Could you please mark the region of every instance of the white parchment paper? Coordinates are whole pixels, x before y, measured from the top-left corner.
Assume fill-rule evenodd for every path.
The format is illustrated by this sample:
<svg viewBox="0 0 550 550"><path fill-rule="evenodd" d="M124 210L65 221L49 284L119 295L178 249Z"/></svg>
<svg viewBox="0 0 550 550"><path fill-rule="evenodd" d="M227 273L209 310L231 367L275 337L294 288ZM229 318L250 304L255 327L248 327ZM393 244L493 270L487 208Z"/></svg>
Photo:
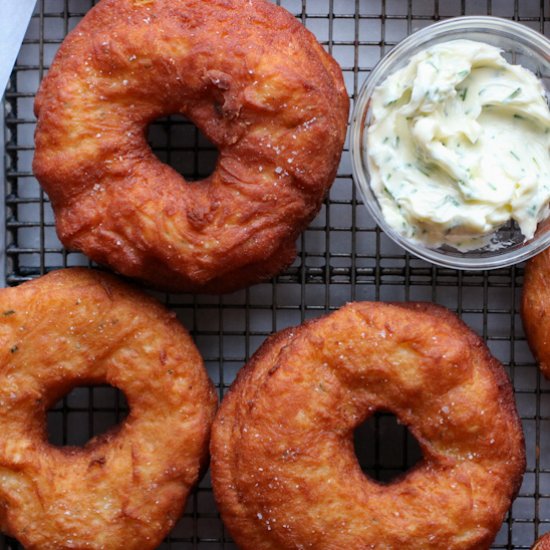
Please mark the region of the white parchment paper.
<svg viewBox="0 0 550 550"><path fill-rule="evenodd" d="M32 14L35 6L36 0L0 0L0 95L3 95L10 74L13 67Z"/></svg>

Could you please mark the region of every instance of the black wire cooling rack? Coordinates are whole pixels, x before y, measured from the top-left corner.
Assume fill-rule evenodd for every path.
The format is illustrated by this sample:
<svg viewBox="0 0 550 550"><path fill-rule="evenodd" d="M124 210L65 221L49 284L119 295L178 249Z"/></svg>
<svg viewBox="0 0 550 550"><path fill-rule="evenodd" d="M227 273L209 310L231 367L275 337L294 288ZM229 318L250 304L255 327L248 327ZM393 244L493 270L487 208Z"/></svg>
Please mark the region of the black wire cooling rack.
<svg viewBox="0 0 550 550"><path fill-rule="evenodd" d="M493 353L503 362L512 379L526 438L528 462L522 488L494 543L493 549L528 549L536 537L550 528L550 385L542 379L525 342L518 307L523 277L522 266L488 272L462 272L434 267L409 255L382 234L367 214L353 186L349 149L346 143L338 176L320 213L299 241L299 255L292 267L272 281L222 297L156 294L162 301L175 310L196 341L221 398L238 371L268 334L337 308L351 300L427 300L449 307L486 340ZM82 255L64 250L56 238L50 205L32 175L33 137L35 121L32 111L35 92L61 41L94 3L90 0L39 0L4 98L5 260L5 285L14 285L60 267L90 264ZM279 0L280 4L301 19L341 64L352 101L379 57L405 36L440 19L461 15L494 15L514 19L550 36L550 4L549 0ZM47 418L51 443L59 445L79 445L121 420L127 412L124 396L111 387L76 388L53 408ZM418 445L390 414L378 414L356 431L356 450L365 473L385 482L419 460ZM150 142L160 157L190 179L202 178L211 171L217 153L192 124L182 118L172 117L155 122L150 129ZM214 550L235 548L223 527L213 500L208 473L189 499L184 516L161 548ZM21 548L15 540L0 538L0 548L13 550Z"/></svg>

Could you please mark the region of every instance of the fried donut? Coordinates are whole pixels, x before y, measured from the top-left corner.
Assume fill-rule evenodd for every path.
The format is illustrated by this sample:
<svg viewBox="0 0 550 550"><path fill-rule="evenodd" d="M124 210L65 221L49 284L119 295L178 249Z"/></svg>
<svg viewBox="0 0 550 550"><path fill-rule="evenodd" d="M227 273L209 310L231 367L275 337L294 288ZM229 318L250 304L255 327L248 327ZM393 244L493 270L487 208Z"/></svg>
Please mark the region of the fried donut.
<svg viewBox="0 0 550 550"><path fill-rule="evenodd" d="M211 445L213 489L224 523L242 550L275 550L303 548L360 550L365 548L463 550L489 548L520 485L525 463L524 440L509 381L501 365L490 355L484 343L451 313L437 306L425 304L395 305L376 303L354 303L330 315L269 338L241 372L214 420ZM354 452L353 430L378 409L391 410L413 433L423 449L423 461L397 481L384 485L363 475Z"/></svg>
<svg viewBox="0 0 550 550"><path fill-rule="evenodd" d="M38 119L33 170L52 202L58 235L65 246L83 251L93 260L156 287L172 291L220 293L235 290L273 276L295 260L295 240L317 212L337 170L346 131L349 102L339 66L300 23L284 9L263 0L101 0L66 38L36 96L35 111ZM176 112L186 116L215 144L220 153L213 175L199 182L189 183L155 156L145 138L150 121Z"/></svg>
<svg viewBox="0 0 550 550"><path fill-rule="evenodd" d="M546 377L550 379L550 248L529 260L526 266L522 298L522 318L528 343L534 355L539 362L541 371Z"/></svg>
<svg viewBox="0 0 550 550"><path fill-rule="evenodd" d="M55 272L17 287L0 290L0 529L19 540L27 550L103 549L116 550L144 550L156 548L181 514L187 495L206 465L210 429L216 406L216 397L197 350L188 334L172 314L153 299L105 274L83 269L68 269ZM84 447L57 447L48 443L45 422L46 410L75 386L107 383L125 392L130 408L129 416L115 429L89 441Z"/></svg>
<svg viewBox="0 0 550 550"><path fill-rule="evenodd" d="M548 533L542 536L536 541L531 550L550 550L550 533Z"/></svg>
<svg viewBox="0 0 550 550"><path fill-rule="evenodd" d="M530 260L526 265L523 289L521 313L527 339L530 347L539 364L541 371L545 377L550 378L550 289L549 285L550 277L550 248ZM550 550L550 533L539 538L531 550Z"/></svg>

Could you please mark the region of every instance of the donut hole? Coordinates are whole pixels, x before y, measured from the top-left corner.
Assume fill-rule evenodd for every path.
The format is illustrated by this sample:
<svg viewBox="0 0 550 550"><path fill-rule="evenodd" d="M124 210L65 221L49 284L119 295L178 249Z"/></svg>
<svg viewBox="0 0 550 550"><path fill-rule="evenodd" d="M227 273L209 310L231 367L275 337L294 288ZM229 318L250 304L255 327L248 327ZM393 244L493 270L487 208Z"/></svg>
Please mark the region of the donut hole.
<svg viewBox="0 0 550 550"><path fill-rule="evenodd" d="M124 393L118 389L107 385L103 386L77 386L57 401L47 412L47 431L49 443L55 446L83 446L91 439L112 429L123 421L129 413L129 408Z"/></svg>
<svg viewBox="0 0 550 550"><path fill-rule="evenodd" d="M188 119L180 115L172 115L157 119L150 124L148 130L148 142L155 155L164 163L169 165L188 181L195 181L207 178L214 172L218 156L218 150L198 128L195 124Z"/></svg>
<svg viewBox="0 0 550 550"><path fill-rule="evenodd" d="M354 433L354 446L357 459L362 470L365 475L381 483L390 484L421 461L423 456L419 443L407 427L399 423L398 418L392 413L388 411L378 411L357 427Z"/></svg>

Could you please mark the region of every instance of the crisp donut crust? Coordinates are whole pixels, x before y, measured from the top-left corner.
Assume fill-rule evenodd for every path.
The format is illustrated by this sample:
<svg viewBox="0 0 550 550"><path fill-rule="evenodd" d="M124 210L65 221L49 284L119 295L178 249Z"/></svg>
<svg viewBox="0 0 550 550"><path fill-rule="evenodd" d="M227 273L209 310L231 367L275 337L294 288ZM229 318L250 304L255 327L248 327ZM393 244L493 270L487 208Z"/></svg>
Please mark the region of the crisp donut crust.
<svg viewBox="0 0 550 550"><path fill-rule="evenodd" d="M418 549L461 550L488 549L520 485L525 463L524 440L510 384L501 365L489 353L483 341L447 310L430 304L393 305L378 303L352 303L325 317L269 338L239 375L214 420L211 444L213 487L222 518L239 547L244 550L322 549ZM413 433L422 447L424 460L400 479L386 486L364 476L354 454L353 430L378 409L391 410Z"/></svg>
<svg viewBox="0 0 550 550"><path fill-rule="evenodd" d="M522 298L522 318L528 342L533 353L539 362L541 371L546 377L550 379L550 248L528 261L526 266Z"/></svg>
<svg viewBox="0 0 550 550"><path fill-rule="evenodd" d="M18 539L27 550L94 549L123 550L144 550L156 548L180 516L188 494L206 465L210 428L216 406L216 396L194 343L174 315L150 297L119 282L112 276L84 269L69 269L54 272L18 287L0 290L0 529ZM130 414L116 429L90 441L83 447L55 447L48 443L45 422L46 410L74 386L107 383L124 391L130 407Z"/></svg>
<svg viewBox="0 0 550 550"><path fill-rule="evenodd" d="M547 533L538 539L533 546L531 550L550 550L550 533Z"/></svg>
<svg viewBox="0 0 550 550"><path fill-rule="evenodd" d="M533 258L526 264L523 288L521 313L527 339L530 347L539 364L541 371L545 377L550 378L550 248ZM550 550L550 533L538 538L531 550Z"/></svg>
<svg viewBox="0 0 550 550"><path fill-rule="evenodd" d="M156 287L174 291L226 292L269 278L290 264L296 255L295 240L316 213L336 173L346 133L349 103L340 68L305 27L283 8L262 0L101 0L66 38L36 96L35 111L38 119L33 170L52 201L58 235L65 246L85 252L91 259ZM148 124L159 117L180 112L194 122L220 151L215 172L204 181L189 183L155 156L145 139Z"/></svg>

